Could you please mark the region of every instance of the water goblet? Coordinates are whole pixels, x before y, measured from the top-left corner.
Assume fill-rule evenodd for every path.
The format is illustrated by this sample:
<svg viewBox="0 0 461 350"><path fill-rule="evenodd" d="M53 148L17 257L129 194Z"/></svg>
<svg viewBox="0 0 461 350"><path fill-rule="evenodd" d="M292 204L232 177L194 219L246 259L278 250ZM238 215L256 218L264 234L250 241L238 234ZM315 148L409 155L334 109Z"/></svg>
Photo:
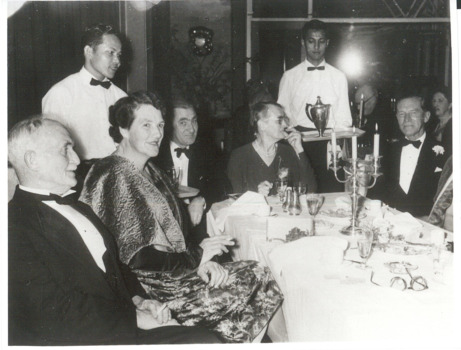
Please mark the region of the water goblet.
<svg viewBox="0 0 461 350"><path fill-rule="evenodd" d="M311 236L315 236L315 218L324 202L324 196L317 194L308 194L306 198L307 205L309 213L312 217L312 229Z"/></svg>
<svg viewBox="0 0 461 350"><path fill-rule="evenodd" d="M371 229L362 228L362 229L356 232L357 242L357 246L359 254L362 260L361 268L369 268L366 264L367 261L371 253L372 249L373 238L374 238L373 230Z"/></svg>
<svg viewBox="0 0 461 350"><path fill-rule="evenodd" d="M276 191L279 197L280 203L283 203L284 201L285 193L287 188L288 182L287 180L282 179L278 179L277 181L276 179L275 185Z"/></svg>
<svg viewBox="0 0 461 350"><path fill-rule="evenodd" d="M181 173L181 168L178 168L176 171L175 167L171 167L165 170L168 176L171 180L173 184L175 190L177 190L179 186Z"/></svg>

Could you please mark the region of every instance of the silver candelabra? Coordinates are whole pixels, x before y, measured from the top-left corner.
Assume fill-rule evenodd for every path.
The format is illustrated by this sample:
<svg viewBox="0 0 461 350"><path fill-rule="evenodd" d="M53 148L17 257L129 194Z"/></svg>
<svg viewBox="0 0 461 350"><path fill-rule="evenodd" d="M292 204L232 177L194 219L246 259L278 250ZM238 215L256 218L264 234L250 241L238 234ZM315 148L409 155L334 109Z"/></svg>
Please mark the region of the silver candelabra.
<svg viewBox="0 0 461 350"><path fill-rule="evenodd" d="M361 230L358 226L357 213L358 215L358 200L361 195L359 192L360 188L369 189L375 186L377 178L383 174L379 172L380 168L380 162L381 156L375 157L368 157L363 160L358 158L347 158L348 165L338 166L338 151L332 151L333 165L329 168L334 171L335 177L338 182L346 184L346 183L350 182L351 186L350 188L351 204L351 223L348 227L344 227L340 232L345 235L353 235ZM345 179L343 180L339 179L337 173L343 167L345 174ZM370 185L370 176L374 178ZM363 194L364 197L367 194Z"/></svg>

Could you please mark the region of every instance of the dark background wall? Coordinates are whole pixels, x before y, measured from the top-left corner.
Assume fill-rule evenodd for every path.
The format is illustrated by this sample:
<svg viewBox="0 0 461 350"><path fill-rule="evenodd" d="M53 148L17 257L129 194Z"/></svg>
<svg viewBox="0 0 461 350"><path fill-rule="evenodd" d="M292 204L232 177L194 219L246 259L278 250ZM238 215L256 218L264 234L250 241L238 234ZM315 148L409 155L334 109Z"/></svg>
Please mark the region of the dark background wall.
<svg viewBox="0 0 461 350"><path fill-rule="evenodd" d="M17 12L8 19L8 128L19 120L41 111L41 99L51 86L68 75L79 70L84 62L80 42L81 33L86 26L99 22L110 23L126 35L124 50L124 64L115 77L115 83L123 89L156 89L167 97L171 95L174 71L178 67L190 73L199 65L204 75L218 62L221 68L222 100L211 111L212 122L208 123L212 128L225 126L220 120L229 118L242 101L242 92L245 82L246 61L251 60L253 77L262 78L270 84L272 93L276 96L283 68L290 69L302 59L299 31L302 26L302 22L257 22L252 24L252 57L246 57L245 48L246 0L233 0L163 1L143 12L137 12L123 1L42 1L28 2ZM355 45L367 55L367 73L360 79L349 78L349 84L352 89L362 79L377 81L380 88L392 91L409 80L418 85L444 81L446 56L450 54L450 24L402 24L348 25L332 24L332 38L326 59L335 66L343 50ZM254 0L254 16L305 17L307 9L305 0ZM207 26L215 32L214 41L215 49L211 55L204 58L192 57L188 51L187 30L196 25ZM348 1L357 10L349 16L368 16L384 12L364 6L369 2ZM315 7L314 11L320 16L344 14L343 1L331 0L336 6L325 8ZM441 8L439 16L446 16L447 8ZM145 32L145 39L131 33ZM135 65L130 65L133 55L137 55ZM212 85L211 92L219 90Z"/></svg>
<svg viewBox="0 0 461 350"><path fill-rule="evenodd" d="M100 22L111 24L120 31L120 12L119 1L103 1L99 2L85 1L38 1L28 2L18 11L8 19L8 128L18 121L28 116L41 112L41 99L51 86L68 75L79 70L83 64L83 52L80 46L80 40L81 34L85 27ZM116 84L125 87L126 74L122 71L117 74Z"/></svg>

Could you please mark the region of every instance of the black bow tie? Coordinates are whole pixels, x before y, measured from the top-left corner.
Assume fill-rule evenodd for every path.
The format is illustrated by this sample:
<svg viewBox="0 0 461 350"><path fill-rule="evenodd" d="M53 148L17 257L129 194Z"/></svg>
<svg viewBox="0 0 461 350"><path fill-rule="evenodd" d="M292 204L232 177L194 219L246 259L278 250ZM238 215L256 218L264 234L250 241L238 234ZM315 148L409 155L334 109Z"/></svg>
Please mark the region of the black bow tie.
<svg viewBox="0 0 461 350"><path fill-rule="evenodd" d="M174 150L176 153L177 158L181 158L180 157L183 152L185 154L187 158L190 158L190 150L186 148L175 148Z"/></svg>
<svg viewBox="0 0 461 350"><path fill-rule="evenodd" d="M309 71L320 70L325 70L325 66L318 66L316 67L307 67L308 72Z"/></svg>
<svg viewBox="0 0 461 350"><path fill-rule="evenodd" d="M63 197L60 196L55 194L46 195L36 194L37 198L41 201L54 201L59 204L65 205L69 205L74 204L78 201L78 196L76 192L70 194Z"/></svg>
<svg viewBox="0 0 461 350"><path fill-rule="evenodd" d="M90 82L90 85L95 86L101 86L106 89L109 89L111 82L109 81L103 81L97 80L93 78L92 78Z"/></svg>
<svg viewBox="0 0 461 350"><path fill-rule="evenodd" d="M406 146L412 144L415 148L419 149L422 143L420 140L413 141L406 139L404 139L403 142L403 146Z"/></svg>

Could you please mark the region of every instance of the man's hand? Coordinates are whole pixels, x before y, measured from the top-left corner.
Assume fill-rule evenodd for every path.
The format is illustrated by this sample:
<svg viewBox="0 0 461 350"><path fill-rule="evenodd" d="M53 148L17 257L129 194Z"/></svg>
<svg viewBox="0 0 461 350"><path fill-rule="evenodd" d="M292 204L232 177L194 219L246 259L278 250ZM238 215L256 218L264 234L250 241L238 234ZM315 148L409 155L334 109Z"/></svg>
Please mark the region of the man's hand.
<svg viewBox="0 0 461 350"><path fill-rule="evenodd" d="M205 206L205 200L203 197L199 196L200 197L195 197L188 206L188 209L192 224L195 226L199 224L202 218Z"/></svg>
<svg viewBox="0 0 461 350"><path fill-rule="evenodd" d="M217 263L210 261L201 264L198 269L197 273L200 278L211 287L219 287L223 286L227 283L228 277L228 271L221 266Z"/></svg>
<svg viewBox="0 0 461 350"><path fill-rule="evenodd" d="M269 193L273 185L273 184L268 181L262 181L258 186L258 193L259 193L265 196L268 196Z"/></svg>
<svg viewBox="0 0 461 350"><path fill-rule="evenodd" d="M301 141L302 140L301 133L292 127L286 129L290 132L286 138L288 142L293 148L297 154L304 152Z"/></svg>
<svg viewBox="0 0 461 350"><path fill-rule="evenodd" d="M132 299L136 307L137 323L137 327L145 330L168 325L178 325L177 321L171 318L171 312L169 308L164 304L163 304L158 301L149 299L145 299L139 296L134 296Z"/></svg>

